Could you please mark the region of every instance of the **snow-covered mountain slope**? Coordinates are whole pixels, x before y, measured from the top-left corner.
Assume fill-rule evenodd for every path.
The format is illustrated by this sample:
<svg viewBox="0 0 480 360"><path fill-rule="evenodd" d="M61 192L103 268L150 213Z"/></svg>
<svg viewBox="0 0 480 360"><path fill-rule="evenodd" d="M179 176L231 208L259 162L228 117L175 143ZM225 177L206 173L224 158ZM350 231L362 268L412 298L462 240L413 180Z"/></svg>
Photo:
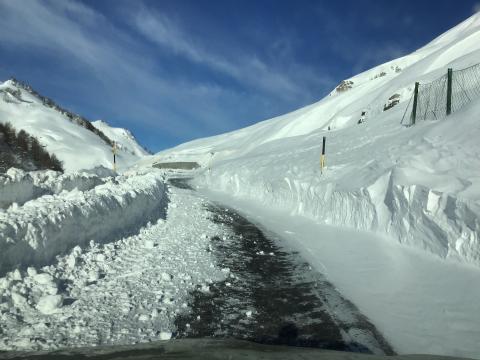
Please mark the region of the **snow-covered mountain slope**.
<svg viewBox="0 0 480 360"><path fill-rule="evenodd" d="M389 238L421 248L444 257L480 264L480 178L477 173L480 166L479 123L480 99L473 100L468 106L444 120L423 122L412 127L405 127L400 123L413 92L414 82L426 83L444 75L449 67L460 69L480 62L480 13L471 17L414 53L378 66L344 81L325 98L316 103L288 114L264 121L243 129L214 137L196 140L159 153L139 163L144 166L157 161L196 161L203 164L205 170L200 181L205 186L270 206L300 214L328 224L368 230L386 234ZM322 175L318 166L323 135L327 137L327 169ZM395 94L399 99L399 104L384 112L384 107ZM357 124L363 111L367 111L365 124Z"/></svg>
<svg viewBox="0 0 480 360"><path fill-rule="evenodd" d="M129 130L122 128L118 128L112 127L106 122L102 120L98 120L91 123L96 127L96 128L103 132L106 136L117 144L117 148L120 152L120 154L124 152L129 153L140 158L149 154L137 141L133 134Z"/></svg>
<svg viewBox="0 0 480 360"><path fill-rule="evenodd" d="M17 131L24 129L28 133L36 137L49 153L54 154L63 162L64 169L68 172L83 169L89 169L97 166L112 167L113 158L110 138L99 131L86 120L59 107L51 100L42 96L26 85L12 79L0 84L0 121L5 123L10 122ZM146 152L139 151L140 147L132 137L128 139L128 151L120 151L117 158L117 168L124 169L142 157ZM112 134L119 133L121 129L112 129Z"/></svg>

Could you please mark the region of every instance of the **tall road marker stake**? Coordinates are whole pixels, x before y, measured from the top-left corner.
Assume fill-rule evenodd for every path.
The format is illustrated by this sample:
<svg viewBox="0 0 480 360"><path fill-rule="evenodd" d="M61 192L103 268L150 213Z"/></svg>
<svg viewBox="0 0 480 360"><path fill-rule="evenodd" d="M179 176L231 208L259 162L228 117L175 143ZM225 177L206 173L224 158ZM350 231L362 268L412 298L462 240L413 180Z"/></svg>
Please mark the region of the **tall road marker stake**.
<svg viewBox="0 0 480 360"><path fill-rule="evenodd" d="M326 142L326 138L324 135L323 137L322 152L320 160L321 173L323 174L324 169L325 165L325 156Z"/></svg>

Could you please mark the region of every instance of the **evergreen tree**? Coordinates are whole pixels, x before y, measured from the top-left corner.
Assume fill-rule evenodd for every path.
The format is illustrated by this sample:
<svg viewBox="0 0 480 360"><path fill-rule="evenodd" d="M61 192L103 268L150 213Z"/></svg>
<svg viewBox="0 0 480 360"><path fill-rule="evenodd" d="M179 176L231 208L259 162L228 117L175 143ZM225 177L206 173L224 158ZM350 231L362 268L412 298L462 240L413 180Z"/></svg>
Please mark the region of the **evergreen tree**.
<svg viewBox="0 0 480 360"><path fill-rule="evenodd" d="M5 143L10 146L12 146L15 144L16 140L16 134L15 130L11 125L10 123L6 123L5 125L4 123L4 131L3 129Z"/></svg>
<svg viewBox="0 0 480 360"><path fill-rule="evenodd" d="M0 173L6 171L11 167L16 167L24 170L41 169L51 169L57 171L63 171L62 162L53 154L49 154L43 147L36 138L30 135L26 131L21 130L17 133L10 123L0 123Z"/></svg>
<svg viewBox="0 0 480 360"><path fill-rule="evenodd" d="M62 162L54 155L56 154L51 154L50 157L50 169L52 170L59 171L63 171L63 169Z"/></svg>
<svg viewBox="0 0 480 360"><path fill-rule="evenodd" d="M43 150L40 144L36 138L32 137L30 137L30 153L33 160L36 165L39 164L40 164L42 156L42 150Z"/></svg>
<svg viewBox="0 0 480 360"><path fill-rule="evenodd" d="M16 144L16 149L22 160L24 160L28 159L30 148L29 150L30 137L24 130L20 130L17 135Z"/></svg>

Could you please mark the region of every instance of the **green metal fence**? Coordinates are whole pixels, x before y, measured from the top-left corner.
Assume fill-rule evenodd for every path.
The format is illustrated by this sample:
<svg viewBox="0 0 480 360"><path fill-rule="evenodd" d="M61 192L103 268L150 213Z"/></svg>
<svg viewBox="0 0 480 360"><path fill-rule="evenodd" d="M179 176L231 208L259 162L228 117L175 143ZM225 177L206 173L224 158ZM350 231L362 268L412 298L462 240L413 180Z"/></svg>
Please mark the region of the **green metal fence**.
<svg viewBox="0 0 480 360"><path fill-rule="evenodd" d="M448 69L446 74L439 78L429 83L423 84L415 83L414 97L410 119L410 124L412 125L419 121L428 120L442 119L462 108L473 100L480 97L480 63L467 68L459 70Z"/></svg>

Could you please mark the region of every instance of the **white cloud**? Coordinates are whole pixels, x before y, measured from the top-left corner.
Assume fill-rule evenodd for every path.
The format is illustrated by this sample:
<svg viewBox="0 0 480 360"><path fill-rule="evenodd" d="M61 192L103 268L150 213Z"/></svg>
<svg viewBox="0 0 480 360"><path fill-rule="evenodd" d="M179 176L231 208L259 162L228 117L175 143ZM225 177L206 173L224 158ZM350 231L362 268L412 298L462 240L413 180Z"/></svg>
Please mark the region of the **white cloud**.
<svg viewBox="0 0 480 360"><path fill-rule="evenodd" d="M480 2L479 2L475 4L474 4L473 8L473 12L475 13L480 12Z"/></svg>

